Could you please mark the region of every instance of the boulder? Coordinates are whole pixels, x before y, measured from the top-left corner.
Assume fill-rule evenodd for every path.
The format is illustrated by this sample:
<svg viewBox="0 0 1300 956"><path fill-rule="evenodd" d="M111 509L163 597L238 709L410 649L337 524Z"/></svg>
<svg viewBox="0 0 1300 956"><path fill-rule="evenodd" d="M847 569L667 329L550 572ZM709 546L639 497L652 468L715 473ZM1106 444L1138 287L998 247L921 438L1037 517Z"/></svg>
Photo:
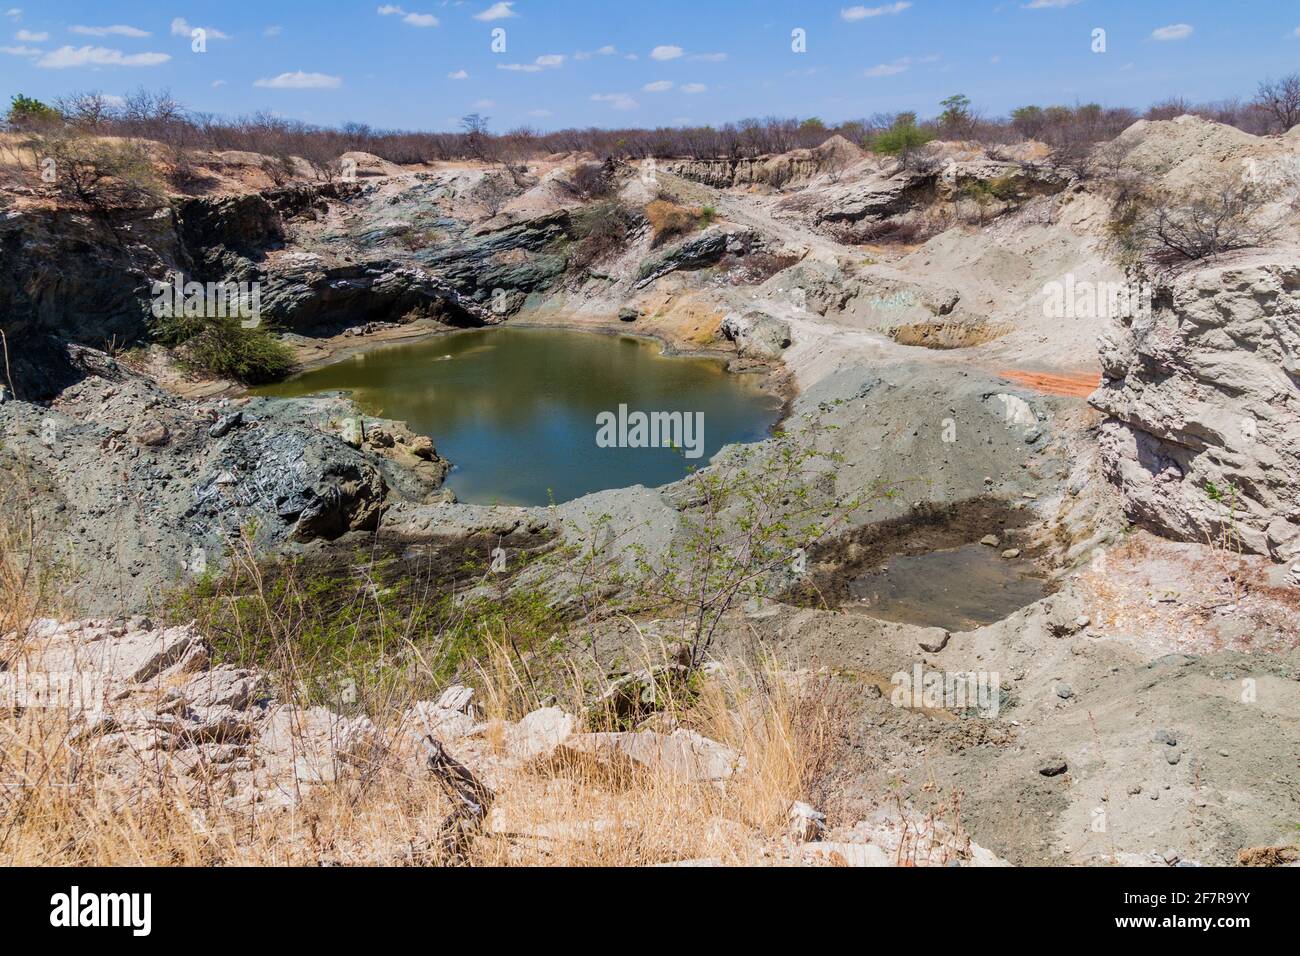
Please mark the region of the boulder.
<svg viewBox="0 0 1300 956"><path fill-rule="evenodd" d="M670 734L651 732L612 732L573 734L556 749L556 756L567 760L582 759L593 761L606 770L618 774L634 771L662 772L696 782L720 782L730 777L742 759L734 750L692 731L678 730Z"/></svg>
<svg viewBox="0 0 1300 956"><path fill-rule="evenodd" d="M734 314L728 315L721 324L722 335L736 343L738 352L745 356L769 359L778 358L791 343L791 332L788 322L757 312L749 312L742 316Z"/></svg>
<svg viewBox="0 0 1300 956"><path fill-rule="evenodd" d="M505 735L506 746L512 757L524 762L549 757L573 735L578 725L577 718L557 707L548 707L532 711L516 724L508 728Z"/></svg>

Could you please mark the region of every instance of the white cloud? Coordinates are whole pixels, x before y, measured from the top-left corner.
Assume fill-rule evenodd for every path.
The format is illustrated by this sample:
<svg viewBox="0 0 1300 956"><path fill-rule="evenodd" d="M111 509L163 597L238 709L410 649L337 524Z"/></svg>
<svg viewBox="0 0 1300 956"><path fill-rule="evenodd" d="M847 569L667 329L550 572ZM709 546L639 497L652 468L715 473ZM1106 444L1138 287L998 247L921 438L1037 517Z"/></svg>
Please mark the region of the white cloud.
<svg viewBox="0 0 1300 956"><path fill-rule="evenodd" d="M533 117L542 118L549 117L553 115L551 111L547 109L534 109L529 111L528 110L528 115Z"/></svg>
<svg viewBox="0 0 1300 956"><path fill-rule="evenodd" d="M255 81L253 85L257 87L279 89L329 89L338 88L342 83L341 78L321 73L297 71L295 72L286 72L272 78L262 78Z"/></svg>
<svg viewBox="0 0 1300 956"><path fill-rule="evenodd" d="M624 58L630 61L635 61L639 59L638 55L635 53L627 53Z"/></svg>
<svg viewBox="0 0 1300 956"><path fill-rule="evenodd" d="M11 8L6 10L5 16L15 20L21 20L23 12L21 8Z"/></svg>
<svg viewBox="0 0 1300 956"><path fill-rule="evenodd" d="M1043 9L1062 8L1074 5L1083 1L1081 0L1031 0L1031 2L1024 5L1024 9Z"/></svg>
<svg viewBox="0 0 1300 956"><path fill-rule="evenodd" d="M903 72L908 69L911 62L910 57L905 57L889 63L879 64L864 71L864 76L870 78L875 78L895 75Z"/></svg>
<svg viewBox="0 0 1300 956"><path fill-rule="evenodd" d="M549 54L536 57L533 63L527 64L514 63L510 64L498 64L498 69L519 72L535 73L547 69L559 68L565 60L565 56L560 54Z"/></svg>
<svg viewBox="0 0 1300 956"><path fill-rule="evenodd" d="M580 51L574 54L574 60L588 60L597 55L602 56L608 56L617 54L617 49L612 45L605 45L593 52L585 51Z"/></svg>
<svg viewBox="0 0 1300 956"><path fill-rule="evenodd" d="M510 2L498 2L493 4L486 9L479 13L474 15L474 18L481 21L490 21L519 16L513 11L514 1L510 0Z"/></svg>
<svg viewBox="0 0 1300 956"><path fill-rule="evenodd" d="M1181 40L1193 35L1194 29L1190 24L1180 23L1158 28L1152 32L1151 38L1161 42Z"/></svg>
<svg viewBox="0 0 1300 956"><path fill-rule="evenodd" d="M441 21L435 16L431 14L405 11L402 7L393 5L384 5L377 8L377 13L381 16L399 16L403 22L409 25L422 28L437 27Z"/></svg>
<svg viewBox="0 0 1300 956"><path fill-rule="evenodd" d="M469 75L466 70L460 69L447 74L447 78L453 80L461 80L468 79Z"/></svg>
<svg viewBox="0 0 1300 956"><path fill-rule="evenodd" d="M69 27L69 32L75 34L100 37L114 35L136 38L150 37L150 32L128 25L117 24L103 27L94 26L76 25Z"/></svg>
<svg viewBox="0 0 1300 956"><path fill-rule="evenodd" d="M673 86L672 81L662 80L648 83L642 87L643 91L655 93L669 91Z"/></svg>
<svg viewBox="0 0 1300 956"><path fill-rule="evenodd" d="M490 99L481 99L474 101L473 106L478 109L489 109L495 107L496 102Z"/></svg>
<svg viewBox="0 0 1300 956"><path fill-rule="evenodd" d="M43 42L49 39L49 34L46 32L35 33L24 29L18 31L15 35L15 39L21 42L31 42L36 43Z"/></svg>
<svg viewBox="0 0 1300 956"><path fill-rule="evenodd" d="M596 52L600 55L614 55L617 53L617 49L612 45L606 45L599 48ZM1300 34L1300 28L1297 28L1297 34Z"/></svg>
<svg viewBox="0 0 1300 956"><path fill-rule="evenodd" d="M626 111L637 109L639 104L630 96L625 93L609 93L607 94L594 94L590 97L591 101L608 103L613 109Z"/></svg>
<svg viewBox="0 0 1300 956"><path fill-rule="evenodd" d="M212 88L218 88L227 85L227 81L222 79L217 79L210 84Z"/></svg>
<svg viewBox="0 0 1300 956"><path fill-rule="evenodd" d="M650 52L650 57L655 60L666 61L681 57L684 53L682 47L673 45L661 45L656 47Z"/></svg>
<svg viewBox="0 0 1300 956"><path fill-rule="evenodd" d="M707 85L700 83L688 83L682 85L680 88L681 92L688 94L697 94L705 92L708 88Z"/></svg>
<svg viewBox="0 0 1300 956"><path fill-rule="evenodd" d="M713 62L721 62L726 60L728 55L724 52L714 52L716 53L695 54L690 56L688 59L696 61Z"/></svg>
<svg viewBox="0 0 1300 956"><path fill-rule="evenodd" d="M868 7L860 5L841 9L840 15L843 20L854 21L881 16L899 14L910 8L912 4L904 0L900 2L874 7Z"/></svg>
<svg viewBox="0 0 1300 956"><path fill-rule="evenodd" d="M178 17L171 22L170 31L173 36L191 37L194 29L203 29L208 39L230 39L228 35L216 28L192 26L184 18Z"/></svg>
<svg viewBox="0 0 1300 956"><path fill-rule="evenodd" d="M272 37L281 35L283 31L282 27L278 25L268 26L263 32L265 36Z"/></svg>
<svg viewBox="0 0 1300 956"><path fill-rule="evenodd" d="M78 48L66 45L45 55L36 63L38 67L58 69L91 66L152 66L164 63L171 59L169 54L148 52L128 55L119 50L101 47L85 46Z"/></svg>
<svg viewBox="0 0 1300 956"><path fill-rule="evenodd" d="M25 46L0 46L0 52L8 55L24 57L37 56L44 52L38 48L29 47Z"/></svg>

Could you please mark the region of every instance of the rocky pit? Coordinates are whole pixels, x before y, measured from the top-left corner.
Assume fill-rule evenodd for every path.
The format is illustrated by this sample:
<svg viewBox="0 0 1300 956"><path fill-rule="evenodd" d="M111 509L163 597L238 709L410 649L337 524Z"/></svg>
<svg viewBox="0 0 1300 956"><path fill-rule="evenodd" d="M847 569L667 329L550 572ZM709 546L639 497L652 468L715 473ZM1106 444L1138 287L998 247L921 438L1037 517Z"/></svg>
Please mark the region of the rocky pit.
<svg viewBox="0 0 1300 956"><path fill-rule="evenodd" d="M838 460L799 476L825 513L874 488L842 529L809 549L806 576L725 616L714 655L749 653L757 640L801 671L831 675L854 690L848 755L833 771L827 809L847 828L880 812L895 791L921 814L960 791L963 825L980 846L1013 863L1160 864L1233 862L1245 848L1289 842L1300 814L1300 569L1300 282L1294 209L1275 245L1171 271L1142 321L1052 318L1042 306L1048 282L1123 280L1105 251L1107 201L1095 185L1040 161L993 158L974 147L945 143L939 172L906 171L843 144L747 164L661 163L656 180L619 168L618 195L633 207L655 198L717 210L711 223L658 245L645 222L598 265L570 269L575 221L587 202L563 186L580 156L531 162L523 181L478 163L391 170L362 182L183 199L129 219L129 247L106 246L89 221L7 196L0 232L7 263L0 285L11 389L0 409L0 467L62 568L67 618L157 614L161 592L221 566L240 533L255 525L258 553L320 556L383 542L473 542L476 548L588 547L599 532L651 559L670 551L697 507L681 481L648 481L543 507L456 503L446 481L457 460L435 438L342 397L254 397L233 384L184 376L157 347L109 356L114 343L143 341L149 280L177 269L200 280L257 279L268 316L308 370L394 343L436 342L454 329L499 324L649 336L673 351L722 357L785 401L788 426L817 419L817 443ZM1134 173L1181 186L1228 161L1295 162L1299 132L1264 140L1187 116L1123 134ZM915 671L998 675L997 708L897 706L897 676ZM1008 198L914 246L888 242L889 230L941 206L959 208L962 183L1002 181ZM186 686L204 728L240 702L246 674L217 673L221 691ZM595 643L611 658L634 659L638 639L674 636L655 621L602 631ZM319 715L319 747L352 755L366 732ZM239 799L285 789L270 758L261 777L240 777ZM87 625L98 642L140 632L108 624ZM955 595L947 617L918 618L944 592ZM131 734L157 730L157 714L144 708ZM276 718L259 713L274 756ZM77 632L42 623L57 645Z"/></svg>

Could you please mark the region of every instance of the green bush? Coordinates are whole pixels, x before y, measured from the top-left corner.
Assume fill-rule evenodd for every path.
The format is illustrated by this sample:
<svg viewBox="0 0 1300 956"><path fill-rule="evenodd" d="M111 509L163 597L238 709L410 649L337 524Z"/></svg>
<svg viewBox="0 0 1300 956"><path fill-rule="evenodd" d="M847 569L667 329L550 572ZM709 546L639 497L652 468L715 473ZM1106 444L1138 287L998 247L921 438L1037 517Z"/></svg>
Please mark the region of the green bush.
<svg viewBox="0 0 1300 956"><path fill-rule="evenodd" d="M282 379L294 367L291 350L263 328L243 328L237 318L178 317L158 320L152 333L157 341L175 348L177 357L185 367L247 384L258 384Z"/></svg>
<svg viewBox="0 0 1300 956"><path fill-rule="evenodd" d="M7 115L7 122L14 128L28 128L32 126L52 124L63 120L59 111L36 99L19 94L12 96L10 108Z"/></svg>
<svg viewBox="0 0 1300 956"><path fill-rule="evenodd" d="M933 134L905 121L900 121L888 130L879 133L872 144L873 151L888 155L899 155L919 149L934 139Z"/></svg>

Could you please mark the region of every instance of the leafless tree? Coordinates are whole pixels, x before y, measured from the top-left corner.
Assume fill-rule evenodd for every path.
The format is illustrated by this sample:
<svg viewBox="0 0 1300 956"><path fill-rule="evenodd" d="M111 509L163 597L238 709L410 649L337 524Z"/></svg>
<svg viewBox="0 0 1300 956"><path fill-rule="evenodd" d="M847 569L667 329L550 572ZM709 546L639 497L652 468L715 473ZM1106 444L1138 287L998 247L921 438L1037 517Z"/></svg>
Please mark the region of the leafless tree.
<svg viewBox="0 0 1300 956"><path fill-rule="evenodd" d="M1159 194L1148 200L1138 222L1139 234L1153 250L1170 252L1187 259L1201 259L1238 249L1263 245L1277 234L1276 226L1261 221L1260 213L1271 198L1268 191L1248 182L1233 181L1208 192L1179 197Z"/></svg>
<svg viewBox="0 0 1300 956"><path fill-rule="evenodd" d="M1284 134L1300 121L1300 72L1294 72L1275 81L1271 79L1266 80L1259 85L1256 102L1272 116Z"/></svg>

